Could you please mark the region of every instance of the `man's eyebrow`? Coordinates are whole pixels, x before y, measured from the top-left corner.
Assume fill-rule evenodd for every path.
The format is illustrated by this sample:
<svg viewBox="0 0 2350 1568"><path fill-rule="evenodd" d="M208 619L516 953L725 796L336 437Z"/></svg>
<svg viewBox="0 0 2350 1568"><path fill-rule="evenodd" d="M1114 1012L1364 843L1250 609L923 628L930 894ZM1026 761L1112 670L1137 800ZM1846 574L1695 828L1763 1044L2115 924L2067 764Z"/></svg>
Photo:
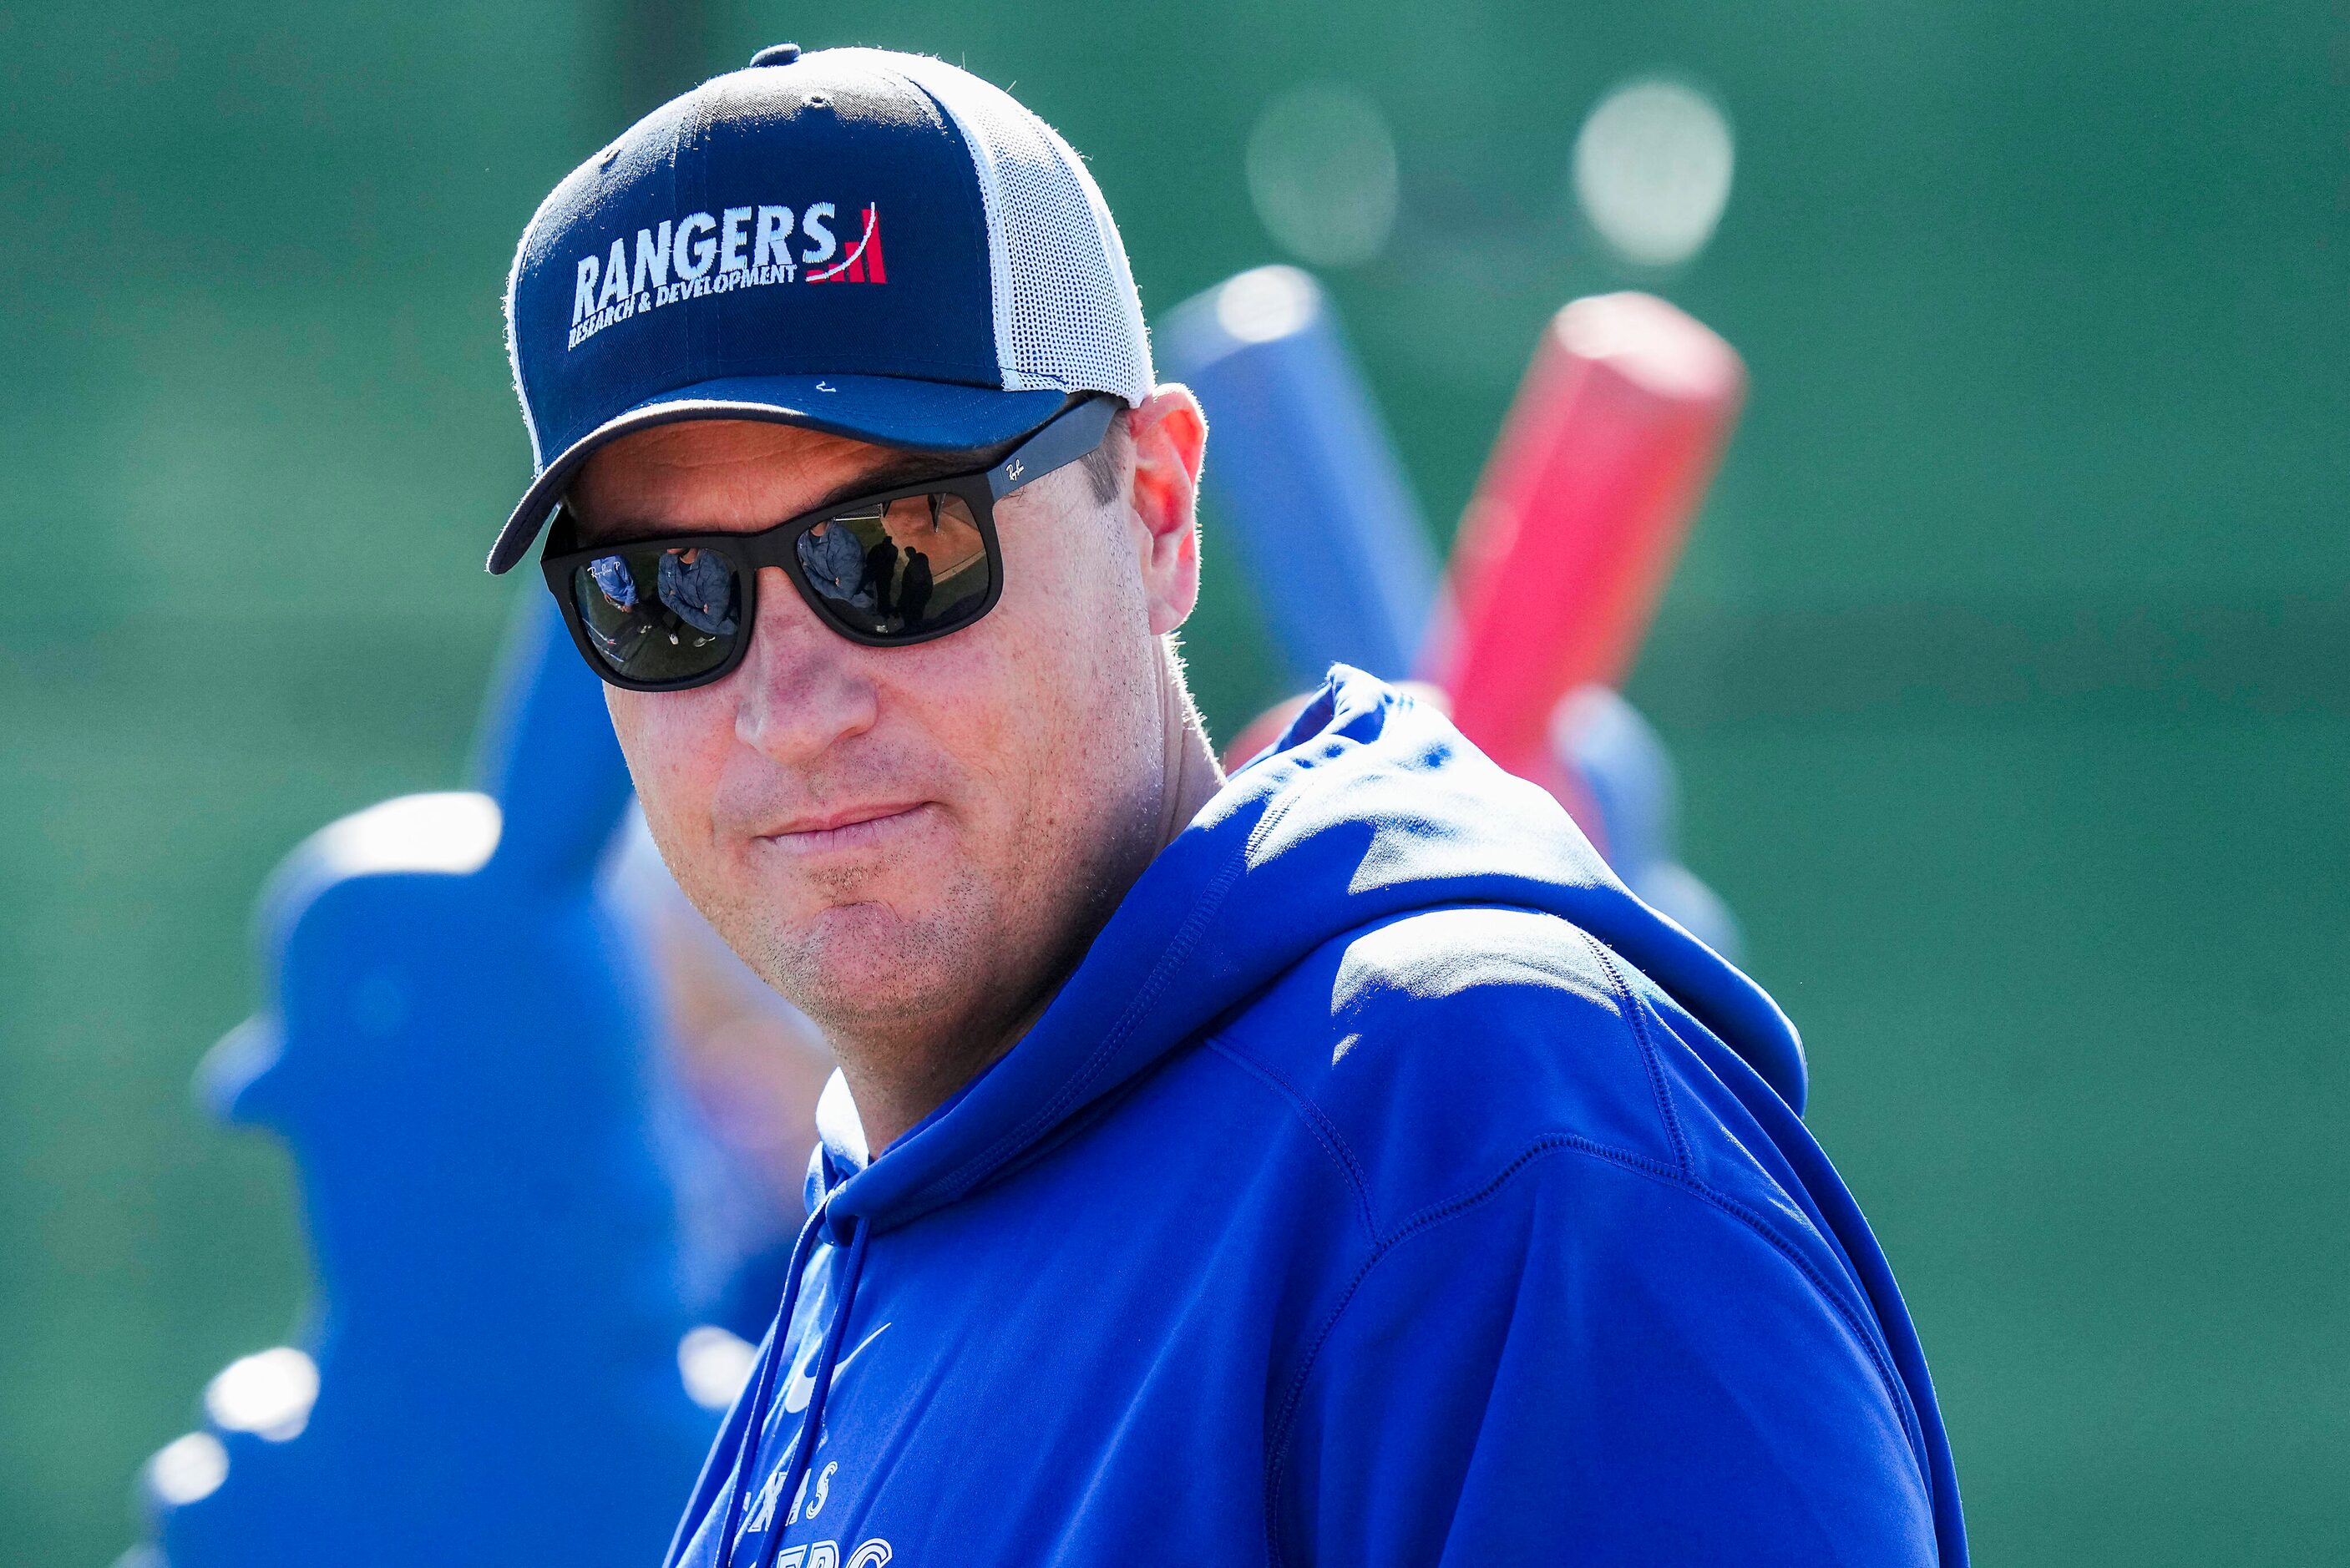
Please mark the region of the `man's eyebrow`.
<svg viewBox="0 0 2350 1568"><path fill-rule="evenodd" d="M929 480L981 471L992 466L1001 448L946 453L907 452L836 486L811 504L791 514L768 520L763 526L770 527L870 493L882 493ZM670 526L638 518L589 522L567 498L564 506L572 518L580 544L620 544L642 539L702 533L723 533L729 530Z"/></svg>

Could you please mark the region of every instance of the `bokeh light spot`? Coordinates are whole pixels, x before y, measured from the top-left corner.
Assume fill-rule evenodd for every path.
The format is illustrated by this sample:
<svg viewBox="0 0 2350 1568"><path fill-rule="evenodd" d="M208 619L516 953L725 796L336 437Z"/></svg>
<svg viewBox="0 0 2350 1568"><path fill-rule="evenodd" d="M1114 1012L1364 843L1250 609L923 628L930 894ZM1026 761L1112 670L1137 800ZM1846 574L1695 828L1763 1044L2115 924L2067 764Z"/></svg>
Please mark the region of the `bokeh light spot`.
<svg viewBox="0 0 2350 1568"><path fill-rule="evenodd" d="M1229 280L1217 290L1214 308L1217 324L1234 340L1244 343L1268 342L1294 334L1314 318L1321 292L1310 276L1294 266L1275 265L1254 268Z"/></svg>
<svg viewBox="0 0 2350 1568"><path fill-rule="evenodd" d="M175 1507L194 1503L212 1494L226 1479L230 1460L224 1444L210 1433L197 1432L182 1437L157 1452L147 1464L148 1490L161 1504Z"/></svg>
<svg viewBox="0 0 2350 1568"><path fill-rule="evenodd" d="M284 1441L298 1435L306 1427L319 1389L319 1375L313 1358L297 1348L280 1346L236 1360L213 1377L204 1392L204 1408L213 1423L224 1430L254 1433L270 1441Z"/></svg>
<svg viewBox="0 0 2350 1568"><path fill-rule="evenodd" d="M715 1411L723 1411L733 1404L749 1377L758 1355L754 1345L722 1327L702 1324L688 1331L680 1341L677 1354L680 1372L686 1392L699 1406Z"/></svg>
<svg viewBox="0 0 2350 1568"><path fill-rule="evenodd" d="M1354 266L1372 259L1384 248L1395 226L1399 201L1396 146L1386 118L1366 96L1348 87L1317 83L1291 89L1266 105L1251 133L1246 153L1246 180L1255 209L1270 235L1292 254L1311 265L1334 267Z"/></svg>
<svg viewBox="0 0 2350 1568"><path fill-rule="evenodd" d="M1622 258L1642 266L1665 267L1686 262L1704 247L1716 228L1729 197L1733 172L1733 138L1726 115L1710 97L1691 85L1667 78L1649 78L1623 85L1607 93L1588 115L1576 140L1572 175L1576 197L1592 229Z"/></svg>

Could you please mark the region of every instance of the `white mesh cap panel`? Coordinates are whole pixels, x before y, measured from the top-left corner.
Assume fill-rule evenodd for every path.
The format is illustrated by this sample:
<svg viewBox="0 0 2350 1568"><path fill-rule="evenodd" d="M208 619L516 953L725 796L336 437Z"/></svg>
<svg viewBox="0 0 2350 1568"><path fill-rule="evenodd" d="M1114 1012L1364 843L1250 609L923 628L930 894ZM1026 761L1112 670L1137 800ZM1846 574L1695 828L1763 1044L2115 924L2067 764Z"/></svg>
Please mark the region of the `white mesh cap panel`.
<svg viewBox="0 0 2350 1568"><path fill-rule="evenodd" d="M1107 390L1139 405L1155 384L1145 324L1123 244L1105 201L1077 154L1055 131L1003 90L942 60L877 50L846 50L907 78L937 100L957 126L974 158L989 231L995 337L1006 389Z"/></svg>

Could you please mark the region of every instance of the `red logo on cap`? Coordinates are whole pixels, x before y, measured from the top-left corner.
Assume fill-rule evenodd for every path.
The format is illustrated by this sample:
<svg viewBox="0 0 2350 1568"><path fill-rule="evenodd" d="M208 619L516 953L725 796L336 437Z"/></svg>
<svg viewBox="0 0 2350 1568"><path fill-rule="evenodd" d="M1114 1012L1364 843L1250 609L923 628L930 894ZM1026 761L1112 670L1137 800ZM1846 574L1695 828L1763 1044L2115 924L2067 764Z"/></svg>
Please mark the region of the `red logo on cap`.
<svg viewBox="0 0 2350 1568"><path fill-rule="evenodd" d="M879 234L878 209L873 204L863 208L864 225L863 234L847 255L832 265L807 273L806 282L812 284L837 281L858 283L886 284L887 278L883 251Z"/></svg>

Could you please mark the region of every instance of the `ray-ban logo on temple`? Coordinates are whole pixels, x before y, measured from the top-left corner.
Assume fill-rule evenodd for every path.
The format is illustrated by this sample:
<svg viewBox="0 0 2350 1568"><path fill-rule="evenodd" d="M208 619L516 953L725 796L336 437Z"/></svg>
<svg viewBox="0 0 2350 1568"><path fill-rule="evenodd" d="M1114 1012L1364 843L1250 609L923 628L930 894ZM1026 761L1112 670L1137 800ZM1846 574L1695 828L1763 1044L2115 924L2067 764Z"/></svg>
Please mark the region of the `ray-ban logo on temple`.
<svg viewBox="0 0 2350 1568"><path fill-rule="evenodd" d="M842 282L884 284L887 279L876 204L864 205L856 223L859 232L846 239L836 233L837 209L833 202L816 202L802 210L764 204L701 212L613 238L608 250L582 254L576 263L574 301L567 348L573 348L608 327L678 301L735 289L784 284Z"/></svg>

